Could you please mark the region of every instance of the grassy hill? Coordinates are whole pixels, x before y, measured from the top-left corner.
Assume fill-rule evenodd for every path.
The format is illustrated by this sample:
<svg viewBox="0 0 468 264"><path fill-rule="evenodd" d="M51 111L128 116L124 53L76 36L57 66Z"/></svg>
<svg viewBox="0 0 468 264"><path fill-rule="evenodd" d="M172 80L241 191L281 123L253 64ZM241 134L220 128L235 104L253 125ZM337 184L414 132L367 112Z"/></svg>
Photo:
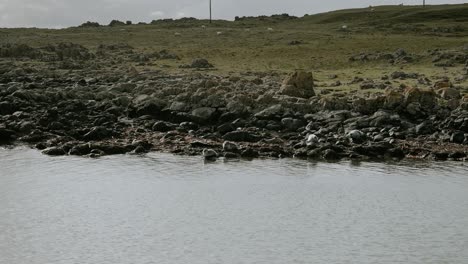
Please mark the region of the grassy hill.
<svg viewBox="0 0 468 264"><path fill-rule="evenodd" d="M188 20L160 21L153 24L110 27L76 27L58 30L42 29L0 29L0 45L7 43L21 43L36 47L42 47L53 43L70 42L79 44L95 52L99 45L120 44L127 44L133 47L135 52L143 55L167 49L180 57L180 61L155 60L146 63L116 62L111 67L129 67L161 69L174 72L189 71L177 67L199 57L207 59L216 66L215 72L226 73L235 73L249 71L274 71L282 73L297 69L315 71L318 79L325 79L330 75L337 75L345 82L359 75L368 78L379 78L394 71L401 70L421 73L431 76L444 76L455 77L462 73L464 64L456 64L451 67L434 67L434 55L430 52L437 49L444 51L467 52L468 36L468 4L461 5L413 6L379 6L360 9L341 10L298 18L278 15L272 17L240 18L236 21L226 21L218 20L210 24L205 20ZM407 63L390 63L386 60L355 60L351 62L350 58L362 53L368 54L392 53L399 49L403 49L416 59Z"/></svg>

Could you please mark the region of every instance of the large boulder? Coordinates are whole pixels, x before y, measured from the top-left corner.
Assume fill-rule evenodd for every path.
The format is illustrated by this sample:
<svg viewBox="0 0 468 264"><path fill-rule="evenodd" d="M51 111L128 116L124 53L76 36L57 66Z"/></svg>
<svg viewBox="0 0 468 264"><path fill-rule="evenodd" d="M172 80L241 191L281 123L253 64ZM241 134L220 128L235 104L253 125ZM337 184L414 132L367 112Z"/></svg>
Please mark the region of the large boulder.
<svg viewBox="0 0 468 264"><path fill-rule="evenodd" d="M312 97L316 95L314 89L314 81L313 76L311 72L296 71L285 79L280 89L280 94L291 96L293 97L308 98Z"/></svg>
<svg viewBox="0 0 468 264"><path fill-rule="evenodd" d="M405 103L407 106L411 104L418 103L421 107L423 109L427 111L431 111L436 105L437 101L437 96L434 90L432 89L412 88L408 88L404 93L404 99Z"/></svg>

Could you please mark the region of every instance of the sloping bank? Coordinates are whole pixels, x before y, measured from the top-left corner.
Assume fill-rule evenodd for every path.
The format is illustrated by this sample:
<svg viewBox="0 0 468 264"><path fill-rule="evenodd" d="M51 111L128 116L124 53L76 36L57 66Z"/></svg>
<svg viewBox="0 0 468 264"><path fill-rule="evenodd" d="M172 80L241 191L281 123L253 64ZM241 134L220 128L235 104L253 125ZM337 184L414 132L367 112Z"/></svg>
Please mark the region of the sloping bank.
<svg viewBox="0 0 468 264"><path fill-rule="evenodd" d="M34 69L28 72L15 70L0 75L0 139L3 144L25 143L41 150L47 155L74 155L96 157L103 155L160 151L186 155L204 155L208 158L224 157L228 158L291 157L331 160L338 160L343 158L372 160L399 159L410 157L443 160L464 160L468 155L468 99L461 97L457 90L439 83L439 89L427 88L406 88L385 90L385 94L368 98L349 97L331 97L316 95L314 89L314 81L311 73L295 72L284 80L276 74L260 73L247 73L236 76L217 76L205 74L171 75L155 72L137 72L117 70L88 74L84 71L58 75Z"/></svg>

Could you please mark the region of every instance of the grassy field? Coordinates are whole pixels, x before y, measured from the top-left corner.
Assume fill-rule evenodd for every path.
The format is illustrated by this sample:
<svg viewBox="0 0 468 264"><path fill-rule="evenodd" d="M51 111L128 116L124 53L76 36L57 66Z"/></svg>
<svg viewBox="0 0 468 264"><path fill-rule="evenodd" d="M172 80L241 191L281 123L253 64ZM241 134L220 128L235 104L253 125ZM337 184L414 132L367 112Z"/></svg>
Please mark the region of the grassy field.
<svg viewBox="0 0 468 264"><path fill-rule="evenodd" d="M216 66L216 73L236 73L248 71L273 71L283 73L298 69L313 71L321 86L327 87L330 75L336 74L342 82L348 82L357 76L374 79L398 70L421 73L434 78L447 76L453 78L461 73L464 65L457 65L447 68L434 66L428 49L459 50L468 49L468 4L419 7L415 6L381 6L358 9L343 10L291 19L287 17L247 18L236 21L215 21L211 24L202 20L182 20L170 22L158 22L153 24L110 27L86 28L78 27L58 30L42 29L0 29L0 45L6 43L24 43L34 47L40 47L52 43L73 42L94 50L101 44L127 43L143 54L167 49L181 57L181 61L155 61L150 67L159 69L164 65L165 70L174 72L187 71L178 68L179 64L188 63L195 58L201 57L207 59ZM419 57L417 61L405 64L392 64L384 61L350 62L348 58L359 53L392 52L401 48ZM358 89L353 85L348 85L339 89ZM301 45L288 45L292 41L299 41ZM462 80L459 84L466 87L468 83Z"/></svg>

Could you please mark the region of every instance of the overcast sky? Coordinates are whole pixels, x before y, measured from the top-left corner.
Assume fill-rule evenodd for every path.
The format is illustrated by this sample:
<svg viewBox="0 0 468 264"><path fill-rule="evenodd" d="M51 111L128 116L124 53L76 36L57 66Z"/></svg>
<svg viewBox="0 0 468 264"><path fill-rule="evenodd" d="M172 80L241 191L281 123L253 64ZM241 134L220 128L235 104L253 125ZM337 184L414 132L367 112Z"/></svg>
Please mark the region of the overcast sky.
<svg viewBox="0 0 468 264"><path fill-rule="evenodd" d="M208 0L0 0L0 27L43 27L58 28L78 25L86 21L94 21L103 24L107 24L113 19L148 22L154 19L189 17L206 18L208 14ZM408 4L420 4L423 0L298 0L213 0L213 11L215 18L232 19L236 16L247 16L268 15L280 13L287 13L300 16L338 9L357 7L365 7L371 5L398 4L403 3ZM427 4L454 3L466 3L466 0L427 0Z"/></svg>

